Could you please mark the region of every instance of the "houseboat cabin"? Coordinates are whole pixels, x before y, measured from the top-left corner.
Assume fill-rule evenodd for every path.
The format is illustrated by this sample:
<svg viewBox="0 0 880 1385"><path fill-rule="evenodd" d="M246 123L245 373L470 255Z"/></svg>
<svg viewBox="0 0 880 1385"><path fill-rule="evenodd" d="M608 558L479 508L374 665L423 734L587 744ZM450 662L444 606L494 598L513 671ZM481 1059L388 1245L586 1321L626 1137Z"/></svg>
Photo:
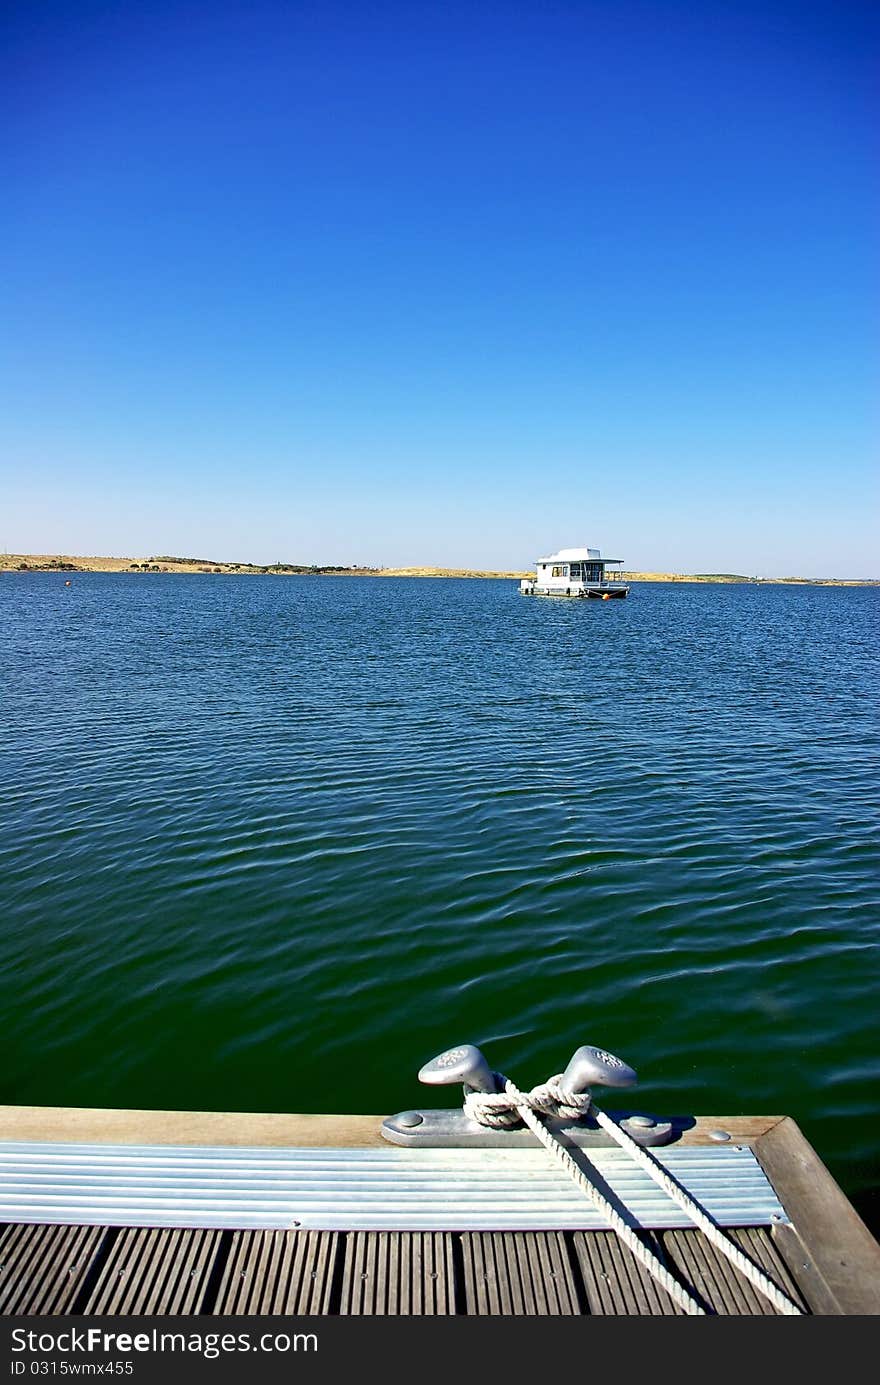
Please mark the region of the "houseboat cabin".
<svg viewBox="0 0 880 1385"><path fill-rule="evenodd" d="M621 566L623 559L603 558L599 550L591 548L569 548L536 560L536 578L521 581L520 592L524 595L586 597L605 599L613 597L622 598L628 594L629 586L620 580L610 580L606 575L606 567Z"/></svg>

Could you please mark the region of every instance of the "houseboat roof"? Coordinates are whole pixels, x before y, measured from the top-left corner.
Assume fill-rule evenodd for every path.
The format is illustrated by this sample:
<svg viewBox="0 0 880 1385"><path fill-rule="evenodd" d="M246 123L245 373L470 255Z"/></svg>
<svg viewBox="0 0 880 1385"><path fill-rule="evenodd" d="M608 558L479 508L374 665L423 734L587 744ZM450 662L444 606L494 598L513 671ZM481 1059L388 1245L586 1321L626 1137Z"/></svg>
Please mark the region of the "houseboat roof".
<svg viewBox="0 0 880 1385"><path fill-rule="evenodd" d="M557 552L546 557L540 557L536 561L540 563L549 563L579 561L598 561L608 563L618 563L623 561L622 559L603 557L599 550L586 547L561 549Z"/></svg>

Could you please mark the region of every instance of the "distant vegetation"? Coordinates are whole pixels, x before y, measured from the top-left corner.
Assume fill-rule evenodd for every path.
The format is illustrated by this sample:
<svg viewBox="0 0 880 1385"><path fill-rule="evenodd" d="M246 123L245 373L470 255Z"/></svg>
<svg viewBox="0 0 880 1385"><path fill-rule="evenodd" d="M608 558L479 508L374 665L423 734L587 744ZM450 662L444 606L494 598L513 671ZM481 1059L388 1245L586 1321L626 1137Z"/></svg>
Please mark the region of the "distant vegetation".
<svg viewBox="0 0 880 1385"><path fill-rule="evenodd" d="M304 564L280 561L266 565L260 565L244 562L221 562L213 559L164 555L156 555L143 564L131 563L132 568L140 567L142 571L151 569L151 565L162 564L169 564L195 566L204 572L225 572L307 574L339 573L353 571L351 565L326 565Z"/></svg>
<svg viewBox="0 0 880 1385"><path fill-rule="evenodd" d="M148 559L149 563L168 563L198 565L210 567L214 567L219 565L217 560L211 560L202 558L190 557L184 557L165 555L158 555Z"/></svg>

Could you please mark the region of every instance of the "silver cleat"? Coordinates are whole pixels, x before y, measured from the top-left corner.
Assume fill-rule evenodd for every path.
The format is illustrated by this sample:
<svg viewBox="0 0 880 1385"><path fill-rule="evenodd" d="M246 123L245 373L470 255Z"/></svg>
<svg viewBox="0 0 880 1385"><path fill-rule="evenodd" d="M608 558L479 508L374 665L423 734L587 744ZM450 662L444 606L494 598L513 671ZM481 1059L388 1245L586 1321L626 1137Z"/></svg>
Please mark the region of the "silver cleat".
<svg viewBox="0 0 880 1385"><path fill-rule="evenodd" d="M498 1129L480 1126L462 1110L405 1111L383 1120L382 1135L392 1143L401 1146L432 1148L534 1148L534 1136L529 1129ZM448 1085L462 1083L466 1091L476 1091L489 1095L499 1091L497 1076L480 1050L474 1045L466 1044L445 1051L423 1066L418 1075L420 1081L428 1085ZM583 1045L573 1056L560 1080L562 1090L578 1094L591 1085L627 1088L636 1082L636 1073L621 1060L601 1049ZM672 1124L641 1113L618 1113L619 1123L639 1145L654 1146L668 1143L674 1133ZM609 1136L588 1119L566 1119L554 1123L564 1129L567 1140L581 1148L606 1147Z"/></svg>
<svg viewBox="0 0 880 1385"><path fill-rule="evenodd" d="M635 1071L615 1055L594 1047L585 1045L576 1050L561 1077L560 1086L565 1092L578 1093L587 1091L592 1085L623 1088L637 1084L637 1075Z"/></svg>
<svg viewBox="0 0 880 1385"><path fill-rule="evenodd" d="M460 1082L468 1088L486 1094L494 1094L498 1090L494 1073L482 1052L474 1045L466 1044L445 1051L423 1066L418 1073L419 1082L429 1085L450 1085Z"/></svg>

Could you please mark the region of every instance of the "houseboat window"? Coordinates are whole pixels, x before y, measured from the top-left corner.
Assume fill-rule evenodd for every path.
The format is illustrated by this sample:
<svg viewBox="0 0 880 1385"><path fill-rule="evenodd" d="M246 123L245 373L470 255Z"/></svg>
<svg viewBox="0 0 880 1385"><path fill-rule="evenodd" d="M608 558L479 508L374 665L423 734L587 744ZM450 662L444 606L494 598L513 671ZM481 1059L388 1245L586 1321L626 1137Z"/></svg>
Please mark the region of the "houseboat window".
<svg viewBox="0 0 880 1385"><path fill-rule="evenodd" d="M552 577L561 577L565 575L565 567L561 565L555 565L552 570Z"/></svg>
<svg viewBox="0 0 880 1385"><path fill-rule="evenodd" d="M570 576L572 580L581 580L582 576L582 563L572 563L570 566Z"/></svg>

